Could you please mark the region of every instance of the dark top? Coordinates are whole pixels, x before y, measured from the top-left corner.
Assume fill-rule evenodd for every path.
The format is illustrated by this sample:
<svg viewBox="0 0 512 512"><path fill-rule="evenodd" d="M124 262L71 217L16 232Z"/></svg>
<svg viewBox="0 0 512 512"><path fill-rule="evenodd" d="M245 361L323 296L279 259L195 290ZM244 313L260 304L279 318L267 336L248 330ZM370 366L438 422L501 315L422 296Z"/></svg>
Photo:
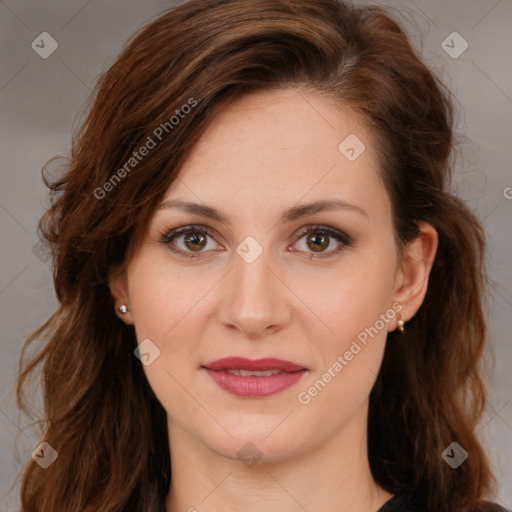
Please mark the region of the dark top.
<svg viewBox="0 0 512 512"><path fill-rule="evenodd" d="M430 512L415 504L408 494L397 494L385 503L377 512ZM487 505L486 512L512 512L512 511L506 509L495 503L488 503Z"/></svg>

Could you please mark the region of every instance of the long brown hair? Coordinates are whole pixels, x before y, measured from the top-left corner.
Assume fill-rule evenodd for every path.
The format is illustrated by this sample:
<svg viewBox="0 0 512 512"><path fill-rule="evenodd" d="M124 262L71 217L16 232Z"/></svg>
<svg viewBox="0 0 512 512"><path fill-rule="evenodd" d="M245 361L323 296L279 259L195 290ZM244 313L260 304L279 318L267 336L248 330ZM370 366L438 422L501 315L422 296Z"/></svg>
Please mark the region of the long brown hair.
<svg viewBox="0 0 512 512"><path fill-rule="evenodd" d="M439 246L423 305L407 326L406 336L390 333L382 367L370 397L368 444L370 467L376 482L391 493L409 493L429 510L456 512L480 509L494 479L475 431L487 401L480 365L487 335L483 303L485 295L484 234L477 218L448 190L453 164L454 107L450 92L411 46L403 28L384 8L331 0L193 0L168 10L134 35L113 65L101 76L84 123L73 139L69 168L63 177L47 182L53 202L40 221L40 231L51 249L55 290L60 305L53 315L24 342L16 390L19 407L28 413L25 388L28 378L41 362L44 404L41 438L56 450L59 458L45 470L31 459L22 472L21 505L25 512L81 511L91 504L103 512L161 510L172 479L165 412L149 386L139 360L132 355L137 343L133 329L117 319L108 284L109 274L123 268L143 236L147 223L197 140L222 106L250 91L292 88L321 96L348 107L361 116L371 130L379 158L379 167L392 203L395 234L399 248L416 237L418 221L430 222L439 232ZM470 456L456 471L440 455L451 442L458 442ZM25 352L35 340L44 340L38 355L25 362ZM143 158L132 160L139 148L151 146L149 138L155 143Z"/></svg>

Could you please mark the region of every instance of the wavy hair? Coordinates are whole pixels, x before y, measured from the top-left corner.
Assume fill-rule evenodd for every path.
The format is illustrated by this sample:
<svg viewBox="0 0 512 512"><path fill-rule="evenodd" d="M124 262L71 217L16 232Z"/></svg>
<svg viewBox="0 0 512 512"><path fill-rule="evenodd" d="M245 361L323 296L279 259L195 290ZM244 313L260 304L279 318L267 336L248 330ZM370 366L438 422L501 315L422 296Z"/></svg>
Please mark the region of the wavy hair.
<svg viewBox="0 0 512 512"><path fill-rule="evenodd" d="M400 22L382 7L332 0L191 0L166 11L132 36L112 66L100 77L82 124L73 137L69 169L59 178L45 181L52 199L38 226L51 251L54 284L59 306L50 318L26 339L20 358L16 392L18 407L28 413L26 385L41 363L45 418L39 421L41 439L58 451L58 459L45 470L31 459L22 470L21 502L23 512L83 511L90 507L104 512L161 511L172 478L165 410L156 398L133 351L137 346L134 329L117 319L108 284L110 273L122 269L140 242L150 218L196 142L221 107L251 91L276 91L287 87L317 95L351 109L364 120L373 135L383 181L392 203L393 225L399 250L416 237L420 220L428 222L439 232L439 244L425 300L403 336L390 333L381 369L370 397L368 428L368 459L375 482L391 493L410 493L428 509L440 512L464 512L484 509L484 499L495 481L475 430L487 402L481 362L487 338L485 315L486 276L484 266L485 237L480 222L449 189L454 160L454 105L450 91L413 49ZM470 454L456 472L440 457L444 449L455 440ZM156 148L130 168L125 165L139 148L166 126L165 134ZM28 359L25 352L38 339L41 343L38 354Z"/></svg>

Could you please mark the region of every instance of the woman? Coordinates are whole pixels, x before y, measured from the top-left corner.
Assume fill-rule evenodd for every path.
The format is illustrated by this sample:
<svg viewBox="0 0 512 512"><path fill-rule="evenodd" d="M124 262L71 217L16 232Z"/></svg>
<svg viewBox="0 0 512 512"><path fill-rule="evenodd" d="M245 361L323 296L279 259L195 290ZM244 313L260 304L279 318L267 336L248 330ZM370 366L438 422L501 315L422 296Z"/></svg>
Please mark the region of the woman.
<svg viewBox="0 0 512 512"><path fill-rule="evenodd" d="M453 109L448 91L413 51L403 30L382 8L357 6L332 0L193 0L165 12L137 34L101 80L86 121L74 141L69 172L50 186L56 199L41 221L41 230L53 250L54 280L60 307L25 343L48 339L37 358L21 365L17 391L20 408L25 406L24 387L31 372L43 360L46 429L23 475L21 495L23 511L90 510L113 511L297 511L378 512L406 511L467 512L504 510L489 502L493 474L475 431L485 403L485 388L478 369L485 344L483 234L479 221L446 189L451 170Z"/></svg>

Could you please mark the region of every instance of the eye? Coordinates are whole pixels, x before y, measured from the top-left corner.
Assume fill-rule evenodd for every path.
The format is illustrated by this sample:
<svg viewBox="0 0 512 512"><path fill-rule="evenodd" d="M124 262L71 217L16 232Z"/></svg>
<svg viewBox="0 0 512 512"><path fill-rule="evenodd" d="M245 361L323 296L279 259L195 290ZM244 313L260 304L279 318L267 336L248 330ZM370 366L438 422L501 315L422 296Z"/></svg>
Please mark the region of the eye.
<svg viewBox="0 0 512 512"><path fill-rule="evenodd" d="M305 243L302 250L306 252L312 251L308 257L312 259L316 257L328 257L338 253L345 247L350 247L353 243L352 238L347 234L336 229L326 226L308 226L305 230L301 231L297 238L299 242L305 237ZM338 243L338 247L329 251L325 250L333 245L331 238L334 238ZM321 254L318 256L315 254Z"/></svg>
<svg viewBox="0 0 512 512"><path fill-rule="evenodd" d="M189 225L174 229L161 235L161 243L168 246L173 252L183 256L191 258L201 256L201 253L221 247L214 239L214 234L210 229L205 226ZM328 226L309 226L296 236L296 244L305 237L305 245L299 251L309 253L308 259L327 257L331 256L340 252L344 247L348 247L352 245L353 241L349 235ZM325 250L333 245L331 238L335 239L338 243L338 247L329 251ZM213 240L208 248L208 236ZM182 243L181 249L177 241Z"/></svg>
<svg viewBox="0 0 512 512"><path fill-rule="evenodd" d="M220 246L215 242L211 243L209 248L207 237L213 238L213 233L207 227L201 226L191 226L186 226L174 229L167 233L162 235L161 243L168 245L171 250L176 253L191 258L201 256L204 248L210 249L215 249ZM182 239L182 248L178 247L175 241Z"/></svg>

